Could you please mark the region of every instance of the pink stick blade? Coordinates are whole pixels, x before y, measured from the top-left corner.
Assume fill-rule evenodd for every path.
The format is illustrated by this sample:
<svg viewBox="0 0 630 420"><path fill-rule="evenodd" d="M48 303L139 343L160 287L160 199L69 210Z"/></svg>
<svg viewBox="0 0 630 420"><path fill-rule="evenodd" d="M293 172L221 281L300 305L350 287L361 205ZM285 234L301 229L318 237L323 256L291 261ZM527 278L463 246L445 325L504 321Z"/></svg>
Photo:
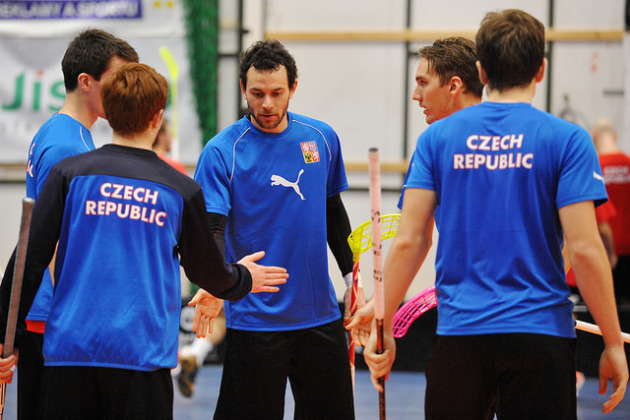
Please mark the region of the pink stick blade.
<svg viewBox="0 0 630 420"><path fill-rule="evenodd" d="M424 290L401 306L396 313L393 322L393 334L395 338L400 338L404 336L413 322L420 316L437 305L438 303L434 285Z"/></svg>

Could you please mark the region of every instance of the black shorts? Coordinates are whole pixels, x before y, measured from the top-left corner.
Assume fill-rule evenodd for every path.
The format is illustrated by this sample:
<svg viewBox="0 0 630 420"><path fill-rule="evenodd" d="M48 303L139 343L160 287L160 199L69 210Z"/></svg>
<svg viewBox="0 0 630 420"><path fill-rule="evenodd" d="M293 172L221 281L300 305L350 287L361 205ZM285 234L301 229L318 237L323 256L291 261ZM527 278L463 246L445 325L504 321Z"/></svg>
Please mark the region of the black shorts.
<svg viewBox="0 0 630 420"><path fill-rule="evenodd" d="M37 419L40 405L41 385L44 368L44 361L42 352L43 344L43 334L29 331L26 331L19 348L19 354L17 372L17 391L18 419Z"/></svg>
<svg viewBox="0 0 630 420"><path fill-rule="evenodd" d="M173 384L169 368L149 372L124 369L70 366L50 367L46 366L44 370L42 401L43 414L40 418L49 420L90 419L173 419Z"/></svg>
<svg viewBox="0 0 630 420"><path fill-rule="evenodd" d="M287 377L295 400L295 419L354 419L353 393L346 337L341 320L320 326L301 330L274 332L257 332L227 329L225 357L220 392L214 419L283 419Z"/></svg>
<svg viewBox="0 0 630 420"><path fill-rule="evenodd" d="M576 340L537 334L494 334L470 336L439 336L428 363L426 374L427 385L425 400L425 419L491 419L496 410L498 419L576 419L576 371L575 356Z"/></svg>
<svg viewBox="0 0 630 420"><path fill-rule="evenodd" d="M630 255L618 256L617 264L613 270L614 289L616 298L618 304L626 304L630 303Z"/></svg>

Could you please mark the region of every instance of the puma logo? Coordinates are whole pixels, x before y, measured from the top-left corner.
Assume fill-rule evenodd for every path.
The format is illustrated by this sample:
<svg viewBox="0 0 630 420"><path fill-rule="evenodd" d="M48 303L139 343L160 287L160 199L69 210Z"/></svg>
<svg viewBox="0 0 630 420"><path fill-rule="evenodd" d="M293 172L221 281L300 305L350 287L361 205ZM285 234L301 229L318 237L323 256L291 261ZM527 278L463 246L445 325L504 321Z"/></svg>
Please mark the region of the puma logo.
<svg viewBox="0 0 630 420"><path fill-rule="evenodd" d="M271 186L281 185L282 186L292 188L300 196L301 200L305 200L305 198L300 191L298 183L301 176L304 171L305 170L301 169L295 182L290 182L281 176L275 174L271 176L271 182L272 180Z"/></svg>

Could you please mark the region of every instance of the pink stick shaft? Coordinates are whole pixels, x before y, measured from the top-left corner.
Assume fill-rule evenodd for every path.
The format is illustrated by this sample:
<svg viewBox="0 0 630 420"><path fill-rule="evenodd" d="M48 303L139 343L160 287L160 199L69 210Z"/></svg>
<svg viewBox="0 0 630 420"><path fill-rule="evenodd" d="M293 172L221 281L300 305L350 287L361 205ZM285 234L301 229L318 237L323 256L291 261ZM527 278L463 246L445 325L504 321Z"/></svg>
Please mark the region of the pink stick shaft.
<svg viewBox="0 0 630 420"><path fill-rule="evenodd" d="M383 320L384 314L384 291L382 267L382 249L381 226L381 196L379 151L375 148L371 148L369 153L368 162L369 162L370 184L369 188L371 203L371 224L373 255L374 285L375 311L375 318Z"/></svg>
<svg viewBox="0 0 630 420"><path fill-rule="evenodd" d="M377 327L377 353L383 353L384 349L383 340L384 296L384 291L382 267L381 205L380 167L379 156L379 152L377 148L370 148L368 159L368 164L370 183L369 189L371 202L371 229L373 253L374 287L375 311L375 315ZM384 391L379 392L379 419L385 420L386 416L385 391L385 382L384 377L380 377L379 382Z"/></svg>
<svg viewBox="0 0 630 420"><path fill-rule="evenodd" d="M576 323L576 329L577 329L594 334L602 335L601 330L597 325L577 320ZM624 342L630 343L630 334L622 332L621 334Z"/></svg>

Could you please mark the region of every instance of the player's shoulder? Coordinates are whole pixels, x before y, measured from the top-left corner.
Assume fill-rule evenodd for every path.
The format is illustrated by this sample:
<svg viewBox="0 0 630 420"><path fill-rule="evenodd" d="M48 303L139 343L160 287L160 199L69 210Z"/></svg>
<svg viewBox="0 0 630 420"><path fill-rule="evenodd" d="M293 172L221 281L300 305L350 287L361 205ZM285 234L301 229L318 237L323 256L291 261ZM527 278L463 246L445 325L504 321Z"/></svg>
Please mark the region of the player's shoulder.
<svg viewBox="0 0 630 420"><path fill-rule="evenodd" d="M90 169L102 160L104 155L109 151L102 147L100 148L82 153L74 153L67 156L60 160L55 166L63 171L74 170L78 168L82 170ZM57 148L57 153L61 148Z"/></svg>
<svg viewBox="0 0 630 420"><path fill-rule="evenodd" d="M85 128L82 123L68 115L64 114L55 113L49 117L44 124L43 123L39 130L37 134L42 133L75 132L75 130L78 134L81 128Z"/></svg>
<svg viewBox="0 0 630 420"><path fill-rule="evenodd" d="M576 123L559 117L546 111L541 110L532 106L531 112L536 115L536 117L540 119L540 121L551 126L555 129L573 132L589 133L587 130Z"/></svg>
<svg viewBox="0 0 630 420"><path fill-rule="evenodd" d="M327 123L322 120L311 117L301 114L294 113L292 112L288 112L288 115L292 123L308 128L325 132L330 132L334 133L334 130L331 125Z"/></svg>
<svg viewBox="0 0 630 420"><path fill-rule="evenodd" d="M445 117L431 123L425 131L435 131L448 128L453 128L460 124L466 126L479 120L484 113L488 112L480 103L462 108Z"/></svg>
<svg viewBox="0 0 630 420"><path fill-rule="evenodd" d="M75 148L75 144L74 139L79 139L83 136L91 136L89 130L76 120L68 116L61 114L53 114L39 129L35 135L32 143L41 149L48 149L52 148L60 150L71 150Z"/></svg>
<svg viewBox="0 0 630 420"><path fill-rule="evenodd" d="M197 194L201 192L202 187L198 182L189 176L181 172L160 159L165 165L162 170L168 182L162 182L180 193L187 202L189 200Z"/></svg>
<svg viewBox="0 0 630 420"><path fill-rule="evenodd" d="M557 144L559 147L568 148L567 151L571 150L576 147L583 149L592 149L594 154L594 146L589 132L584 128L574 122L565 120L548 112L536 109L538 118L528 125L536 128L538 135L547 140L549 144Z"/></svg>
<svg viewBox="0 0 630 420"><path fill-rule="evenodd" d="M204 147L203 152L207 152L208 150L219 149L228 151L232 149L233 145L247 135L254 133L253 126L245 116L230 125L219 132L208 141Z"/></svg>
<svg viewBox="0 0 630 420"><path fill-rule="evenodd" d="M33 143L40 145L51 143L54 143L61 138L60 137L61 132L67 131L63 122L58 118L58 114L54 114L41 125L36 133L33 138Z"/></svg>
<svg viewBox="0 0 630 420"><path fill-rule="evenodd" d="M65 158L54 167L64 178L71 179L77 176L88 175L92 176L109 175L158 183L173 189L186 198L195 194L201 187L197 182L187 175L179 171L160 158L153 152L148 150L111 144L107 144L95 150Z"/></svg>

